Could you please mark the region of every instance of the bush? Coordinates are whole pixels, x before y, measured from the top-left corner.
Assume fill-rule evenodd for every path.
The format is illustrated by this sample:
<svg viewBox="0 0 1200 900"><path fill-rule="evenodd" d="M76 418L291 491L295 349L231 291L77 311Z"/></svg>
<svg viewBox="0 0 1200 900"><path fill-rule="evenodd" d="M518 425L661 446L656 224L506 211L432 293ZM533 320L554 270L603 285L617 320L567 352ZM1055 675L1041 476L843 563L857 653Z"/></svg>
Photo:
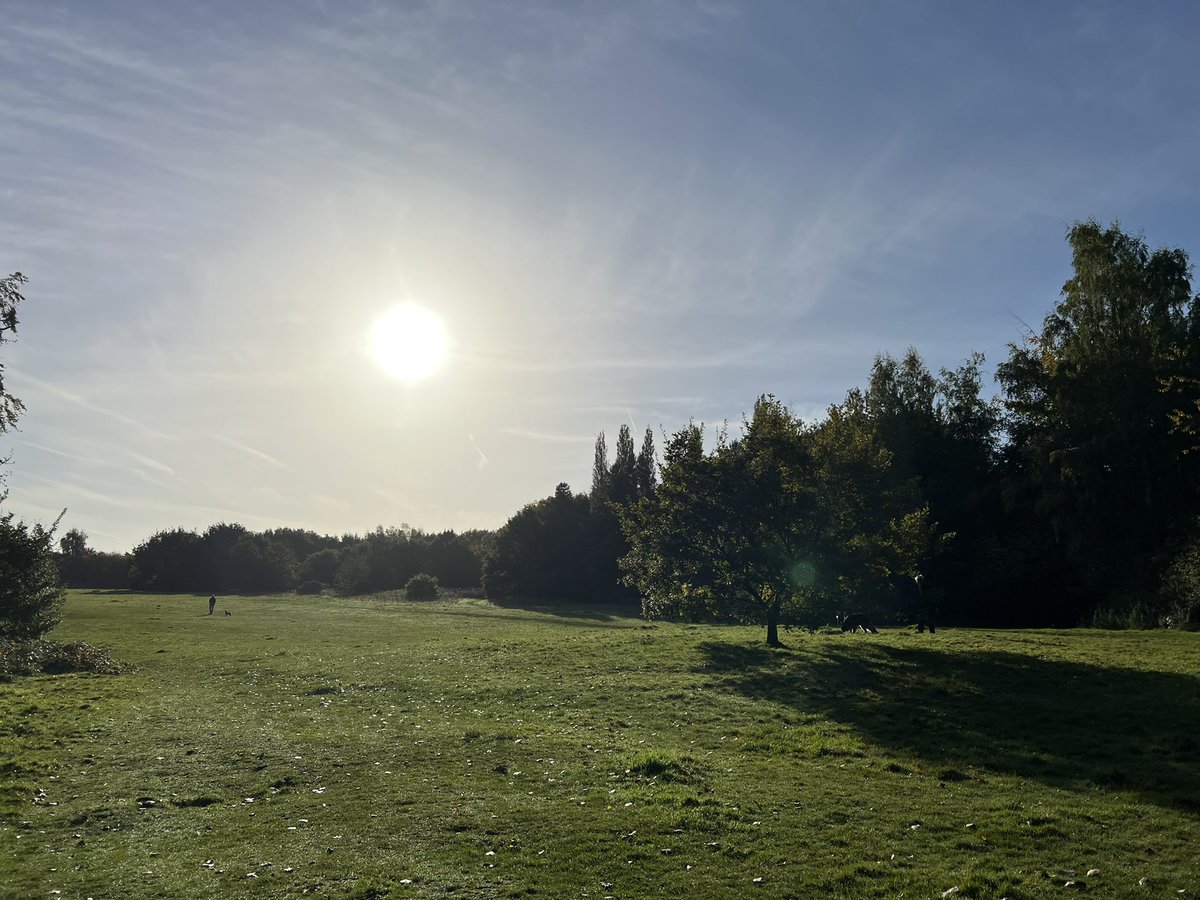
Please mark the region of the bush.
<svg viewBox="0 0 1200 900"><path fill-rule="evenodd" d="M60 609L65 596L61 586L51 544L54 532L53 526L48 530L39 525L28 526L22 522L14 522L11 513L0 517L0 637L20 641L39 638L56 625L61 617Z"/></svg>
<svg viewBox="0 0 1200 900"><path fill-rule="evenodd" d="M438 597L438 581L436 577L424 573L420 573L411 577L406 584L404 590L405 598L409 600L432 600Z"/></svg>
<svg viewBox="0 0 1200 900"><path fill-rule="evenodd" d="M321 594L326 587L321 581L315 580L307 580L298 585L295 590L296 594L307 595L314 595Z"/></svg>
<svg viewBox="0 0 1200 900"><path fill-rule="evenodd" d="M1200 537L1189 542L1167 568L1163 581L1162 592L1168 607L1168 619L1172 625L1189 630L1200 630Z"/></svg>
<svg viewBox="0 0 1200 900"><path fill-rule="evenodd" d="M8 677L22 675L47 674L60 674L74 672L86 672L104 674L116 674L124 670L124 666L112 659L107 649L91 645L84 642L60 643L39 640L17 641L0 638L0 676Z"/></svg>

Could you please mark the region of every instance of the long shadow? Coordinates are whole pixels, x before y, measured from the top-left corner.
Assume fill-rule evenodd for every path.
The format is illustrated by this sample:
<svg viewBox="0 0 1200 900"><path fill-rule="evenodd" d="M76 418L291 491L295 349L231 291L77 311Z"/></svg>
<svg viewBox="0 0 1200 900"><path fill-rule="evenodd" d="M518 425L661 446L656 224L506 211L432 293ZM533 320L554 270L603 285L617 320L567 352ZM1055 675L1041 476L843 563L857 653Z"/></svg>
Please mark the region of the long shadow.
<svg viewBox="0 0 1200 900"><path fill-rule="evenodd" d="M962 767L1016 776L1060 787L1096 786L1137 792L1154 803L1200 816L1200 677L1041 659L1007 652L952 654L924 648L902 648L880 645L816 649L803 653L774 652L760 648L711 643L702 646L709 671L720 685L753 698L821 714L855 728L866 740L916 758L946 779L963 779Z"/></svg>
<svg viewBox="0 0 1200 900"><path fill-rule="evenodd" d="M611 621L618 617L622 618L637 617L640 613L640 605L635 602L612 602L587 604L579 602L547 603L544 599L536 600L529 600L517 598L491 599L488 601L497 607L536 612L559 617L585 619L602 622Z"/></svg>

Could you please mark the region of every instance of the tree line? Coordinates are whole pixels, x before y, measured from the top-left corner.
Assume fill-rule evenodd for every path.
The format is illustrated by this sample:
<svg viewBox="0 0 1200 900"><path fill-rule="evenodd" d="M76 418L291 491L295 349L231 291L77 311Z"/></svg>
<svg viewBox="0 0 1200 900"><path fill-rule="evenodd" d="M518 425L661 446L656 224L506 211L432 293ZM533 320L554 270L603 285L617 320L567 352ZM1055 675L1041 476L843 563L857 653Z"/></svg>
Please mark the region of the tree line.
<svg viewBox="0 0 1200 900"><path fill-rule="evenodd" d="M446 588L478 588L491 532L480 531L428 533L408 527L378 528L365 535L328 536L304 529L278 528L256 533L237 523L217 523L202 532L178 528L157 532L126 554L96 552L87 546L87 534L73 528L59 540L58 565L64 584L73 587L112 588L162 592L264 593L296 590L302 593L318 593L328 589L345 594L361 594L401 589L416 574L430 575Z"/></svg>
<svg viewBox="0 0 1200 900"><path fill-rule="evenodd" d="M781 625L820 625L843 613L867 613L883 622L929 620L968 625L1200 625L1200 296L1192 293L1188 256L1179 248L1150 249L1142 237L1091 220L1074 224L1067 233L1073 272L1039 330L1027 328L995 371L1000 395L984 397L984 357L971 353L959 367L932 373L914 348L874 359L865 382L815 420L802 420L772 395L761 396L735 433L693 423L665 438L661 459L649 428L638 450L629 426L620 427L611 463L605 433L596 436L590 490L577 494L564 482L550 496L522 507L497 531L426 533L406 527L333 538L295 528L252 532L237 524L217 523L202 533L180 529L158 532L128 554L95 553L76 529L60 540L57 565L67 584L163 591L263 592L296 589L362 593L395 589L420 572L434 576L446 587L482 588L492 600L579 604L639 602L645 615L762 623L774 643ZM27 526L0 516L0 550L14 560L46 556L54 529ZM16 421L21 402L4 392L0 367L0 432ZM9 276L1 314L14 309L21 280ZM0 343L14 318L0 318Z"/></svg>
<svg viewBox="0 0 1200 900"><path fill-rule="evenodd" d="M604 434L598 439L591 495L573 495L567 485L517 513L500 531L483 575L489 595L576 599L617 594L614 561L625 589L636 591L646 615L760 621L775 642L780 624L821 625L840 613L865 612L892 623L933 618L966 625L1200 625L1200 301L1191 290L1189 257L1177 248L1150 249L1142 238L1092 220L1074 223L1067 235L1074 271L1039 331L1031 328L1010 346L996 373L1001 395L984 398L984 357L972 353L961 366L932 374L916 350L876 357L865 382L814 422L802 421L772 396L760 397L736 438L723 426L709 438L694 423L667 438L662 461L643 476L640 461L654 459L651 434L638 458L623 427L614 466L606 466Z"/></svg>

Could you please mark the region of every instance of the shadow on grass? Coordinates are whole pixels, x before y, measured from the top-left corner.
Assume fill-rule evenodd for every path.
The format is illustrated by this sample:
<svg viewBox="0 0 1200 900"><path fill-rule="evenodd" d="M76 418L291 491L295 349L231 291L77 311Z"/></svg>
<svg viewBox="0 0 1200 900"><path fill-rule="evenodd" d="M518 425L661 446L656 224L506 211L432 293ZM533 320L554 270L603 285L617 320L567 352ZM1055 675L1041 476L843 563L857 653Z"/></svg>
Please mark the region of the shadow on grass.
<svg viewBox="0 0 1200 900"><path fill-rule="evenodd" d="M582 603L577 602L547 603L545 599L527 600L514 598L510 599L490 599L489 602L498 607L508 609L516 609L573 619L582 619L600 622L610 622L617 618L627 618L640 616L640 604L636 602Z"/></svg>
<svg viewBox="0 0 1200 900"><path fill-rule="evenodd" d="M865 740L915 758L948 780L965 777L959 767L1016 776L1058 787L1094 786L1135 792L1157 804L1200 816L1200 677L1048 660L1006 652L948 653L930 649L874 645L796 653L711 642L700 647L720 685L752 698L782 704L801 711L819 713L854 728Z"/></svg>

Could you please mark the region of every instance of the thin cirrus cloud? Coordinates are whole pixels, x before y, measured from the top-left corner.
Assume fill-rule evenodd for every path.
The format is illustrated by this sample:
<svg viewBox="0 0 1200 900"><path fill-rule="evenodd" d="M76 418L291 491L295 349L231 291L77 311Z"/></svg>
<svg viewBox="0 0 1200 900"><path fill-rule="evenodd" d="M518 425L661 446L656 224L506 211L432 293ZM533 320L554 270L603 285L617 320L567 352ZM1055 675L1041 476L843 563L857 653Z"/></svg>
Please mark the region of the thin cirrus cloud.
<svg viewBox="0 0 1200 900"><path fill-rule="evenodd" d="M1040 322L1068 271L1062 236L1070 221L1089 215L1143 229L1152 244L1195 241L1197 118L1176 114L1200 101L1186 36L1200 28L1200 12L1103 2L1051 4L1025 10L919 2L873 8L785 3L376 3L134 4L17 0L6 5L0 45L0 271L28 274L18 343L5 345L5 386L26 401L7 507L42 519L60 495L71 500L65 527L83 527L103 549L128 549L158 528L229 522L300 525L335 534L403 520L425 528L494 526L559 483L588 484L594 435L632 417L665 435L693 420L735 421L769 390L811 418L863 380L874 354L918 347L935 370L983 350L994 365L1025 321ZM452 347L444 370L420 385L392 383L363 354L368 323L401 300L428 306L446 321Z"/></svg>

